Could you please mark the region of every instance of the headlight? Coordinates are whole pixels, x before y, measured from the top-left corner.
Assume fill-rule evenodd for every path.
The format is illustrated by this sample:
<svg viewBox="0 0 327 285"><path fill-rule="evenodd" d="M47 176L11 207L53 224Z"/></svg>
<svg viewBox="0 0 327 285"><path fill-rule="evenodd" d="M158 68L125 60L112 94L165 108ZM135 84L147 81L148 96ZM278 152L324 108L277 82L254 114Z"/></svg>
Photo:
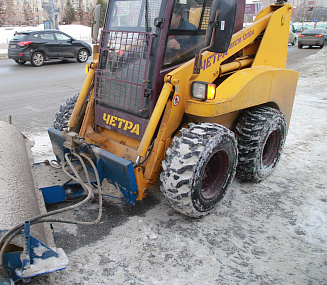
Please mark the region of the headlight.
<svg viewBox="0 0 327 285"><path fill-rule="evenodd" d="M207 100L211 100L215 99L216 89L216 85L214 84L209 83L200 81L194 81L192 84L191 93L192 97L198 99L205 101Z"/></svg>

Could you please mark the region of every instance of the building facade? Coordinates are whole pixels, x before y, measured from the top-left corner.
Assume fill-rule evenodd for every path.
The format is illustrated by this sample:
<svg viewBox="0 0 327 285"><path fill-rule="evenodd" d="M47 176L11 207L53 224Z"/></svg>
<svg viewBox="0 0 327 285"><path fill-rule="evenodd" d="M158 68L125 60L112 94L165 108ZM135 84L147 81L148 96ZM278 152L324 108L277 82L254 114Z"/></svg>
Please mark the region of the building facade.
<svg viewBox="0 0 327 285"><path fill-rule="evenodd" d="M289 0L288 2L293 6L292 15L292 21L295 22L309 21L313 21L316 19L319 21L327 21L327 0ZM274 0L256 0L258 1L254 1L251 3L256 3L260 2L262 6L262 8L266 8L267 7L275 2Z"/></svg>
<svg viewBox="0 0 327 285"><path fill-rule="evenodd" d="M50 4L52 7L52 2L48 3L44 3L44 0L0 0L0 26L19 26L23 25L32 26L36 26L43 23L48 20L48 13L44 10L43 5L46 4ZM75 23L86 25L90 24L92 8L94 8L96 0L69 0L71 3L75 12ZM58 17L60 25L64 23L62 21L66 6L67 0L52 0L56 11L59 7Z"/></svg>

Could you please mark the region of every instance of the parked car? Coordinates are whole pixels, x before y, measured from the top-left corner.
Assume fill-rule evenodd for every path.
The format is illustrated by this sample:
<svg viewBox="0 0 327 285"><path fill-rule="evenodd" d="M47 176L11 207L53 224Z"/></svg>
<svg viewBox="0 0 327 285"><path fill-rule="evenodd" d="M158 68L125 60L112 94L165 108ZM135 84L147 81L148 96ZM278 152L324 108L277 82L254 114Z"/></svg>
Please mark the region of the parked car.
<svg viewBox="0 0 327 285"><path fill-rule="evenodd" d="M90 45L83 41L75 39L67 34L57 30L41 30L39 31L27 31L16 33L9 43L8 52L8 57L19 64L23 64L28 61L34 66L41 66L46 61L54 59L60 59L64 60L73 58L82 63L86 62L92 53L92 49Z"/></svg>
<svg viewBox="0 0 327 285"><path fill-rule="evenodd" d="M302 48L304 46L309 46L310 48L313 46L320 46L320 48L323 48L327 42L327 29L325 28L323 29L310 29L306 30L299 35L298 38L298 48Z"/></svg>
<svg viewBox="0 0 327 285"><path fill-rule="evenodd" d="M292 43L290 44L295 45L297 41L297 37L295 33L290 29L289 32L289 38L288 43Z"/></svg>

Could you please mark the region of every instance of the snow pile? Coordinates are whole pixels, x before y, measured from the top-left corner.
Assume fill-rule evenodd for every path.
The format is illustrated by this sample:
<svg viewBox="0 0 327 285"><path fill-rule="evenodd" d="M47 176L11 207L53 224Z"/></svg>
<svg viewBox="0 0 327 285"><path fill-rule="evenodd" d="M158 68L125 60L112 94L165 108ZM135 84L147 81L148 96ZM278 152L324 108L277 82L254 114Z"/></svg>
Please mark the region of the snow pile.
<svg viewBox="0 0 327 285"><path fill-rule="evenodd" d="M35 133L31 136L29 136L29 141L30 139L32 146L33 144L32 150L33 158L35 162L41 162L45 160L50 160L48 161L55 159L55 157L52 150L52 145L49 137L47 133L42 132L39 133Z"/></svg>
<svg viewBox="0 0 327 285"><path fill-rule="evenodd" d="M83 40L89 43L91 43L92 39L91 38L91 28L87 26L77 25L60 25L59 27L60 31L64 32L78 40Z"/></svg>
<svg viewBox="0 0 327 285"><path fill-rule="evenodd" d="M26 27L27 26L17 27L0 27L0 44L8 44L12 37L14 36L15 32L20 32L30 30L43 30L43 25L41 25L34 27L30 26Z"/></svg>
<svg viewBox="0 0 327 285"><path fill-rule="evenodd" d="M326 77L327 69L327 49L323 48L317 53L309 56L304 59L300 62L298 64L294 69L300 73L300 77L301 79L305 78L324 78ZM318 80L314 80L315 84L321 82ZM300 83L303 85L301 80L300 79Z"/></svg>

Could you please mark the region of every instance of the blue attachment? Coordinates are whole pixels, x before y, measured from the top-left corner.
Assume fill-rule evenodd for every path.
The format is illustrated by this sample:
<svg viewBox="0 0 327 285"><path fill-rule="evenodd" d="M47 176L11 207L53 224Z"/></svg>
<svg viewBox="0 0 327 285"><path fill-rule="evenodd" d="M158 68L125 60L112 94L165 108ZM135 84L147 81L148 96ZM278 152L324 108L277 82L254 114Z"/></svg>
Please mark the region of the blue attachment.
<svg viewBox="0 0 327 285"><path fill-rule="evenodd" d="M79 184L75 183L69 184L71 183L69 183L62 185L57 185L39 188L41 190L43 195L44 201L47 204L51 204L61 202L68 198L69 198L81 196L86 193L85 192L81 186ZM73 191L66 192L66 187ZM92 183L96 183L96 181L92 181Z"/></svg>
<svg viewBox="0 0 327 285"><path fill-rule="evenodd" d="M0 280L0 284L7 284L8 280L12 280L15 282L21 279L25 282L29 282L31 277L56 271L64 269L69 265L69 261L66 255L61 249L57 249L58 253L30 235L30 222L26 221L24 225L24 248L22 251L18 251L19 246L14 252L8 252L4 254L3 261L7 276L2 280ZM50 262L43 262L47 260Z"/></svg>
<svg viewBox="0 0 327 285"><path fill-rule="evenodd" d="M54 185L56 186L53 186L41 188L40 189L42 192L44 200L45 203L48 204L56 203L64 201L66 197L65 193L65 189L64 187L59 185Z"/></svg>
<svg viewBox="0 0 327 285"><path fill-rule="evenodd" d="M80 184L69 178L64 172L61 168L55 168L47 163L43 162L33 164L32 170L39 189L41 190L43 195L44 201L47 204L62 202L67 198L79 196L83 195L84 191ZM91 173L88 173L92 184L96 182L95 176ZM81 178L83 182L87 182L87 180L84 173L81 173Z"/></svg>
<svg viewBox="0 0 327 285"><path fill-rule="evenodd" d="M126 159L115 155L98 147L93 145L88 144L82 146L78 148L78 150L90 155L91 155L96 163L97 171L98 171L101 183L105 177L111 184L112 184L119 188L127 202L135 206L135 202L138 196L138 190L132 161ZM62 161L64 158L64 154L69 152L69 149L64 147L65 138L61 134L61 132L51 127L48 131L49 135L53 148L54 153L56 156L58 161Z"/></svg>
<svg viewBox="0 0 327 285"><path fill-rule="evenodd" d="M105 177L112 185L118 186L124 197L126 201L133 205L134 205L138 195L138 190L135 177L134 170L132 162L96 147L92 146L92 150L96 157L100 157L97 161L97 168L101 182Z"/></svg>
<svg viewBox="0 0 327 285"><path fill-rule="evenodd" d="M29 267L31 262L31 246L30 229L30 223L29 221L25 221L24 226L24 231L25 243L24 252L23 265L23 270Z"/></svg>

